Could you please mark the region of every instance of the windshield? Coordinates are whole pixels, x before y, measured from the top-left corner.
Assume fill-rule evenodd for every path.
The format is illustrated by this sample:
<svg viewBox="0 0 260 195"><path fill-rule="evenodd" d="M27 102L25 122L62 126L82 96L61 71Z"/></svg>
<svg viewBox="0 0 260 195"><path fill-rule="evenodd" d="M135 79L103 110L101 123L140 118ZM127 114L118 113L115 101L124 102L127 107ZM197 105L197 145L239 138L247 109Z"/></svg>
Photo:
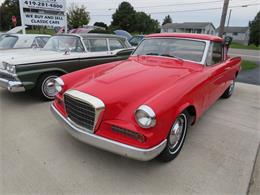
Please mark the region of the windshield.
<svg viewBox="0 0 260 195"><path fill-rule="evenodd" d="M190 40L186 39L170 38L152 38L150 39L146 39L141 42L141 43L135 51L133 55L150 55L161 56L181 58L181 59L188 60L196 62L201 62L203 56L206 43L202 41Z"/></svg>
<svg viewBox="0 0 260 195"><path fill-rule="evenodd" d="M79 37L73 36L54 36L50 38L43 49L45 50L58 51L66 51L68 50L72 52L83 52L84 50L84 49Z"/></svg>
<svg viewBox="0 0 260 195"><path fill-rule="evenodd" d="M14 47L18 39L18 37L14 36L3 35L2 37L1 35L0 42L0 49L10 49Z"/></svg>

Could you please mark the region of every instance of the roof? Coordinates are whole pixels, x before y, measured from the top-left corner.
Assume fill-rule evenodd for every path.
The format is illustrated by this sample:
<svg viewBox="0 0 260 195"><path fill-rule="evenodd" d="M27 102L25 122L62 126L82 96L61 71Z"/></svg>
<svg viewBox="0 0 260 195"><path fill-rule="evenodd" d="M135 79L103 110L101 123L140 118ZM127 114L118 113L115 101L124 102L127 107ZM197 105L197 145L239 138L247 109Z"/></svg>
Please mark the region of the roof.
<svg viewBox="0 0 260 195"><path fill-rule="evenodd" d="M53 36L78 36L83 38L94 37L109 38L118 38L125 39L125 37L112 34L95 33L85 33L81 34L80 33L76 34L58 34Z"/></svg>
<svg viewBox="0 0 260 195"><path fill-rule="evenodd" d="M227 33L236 33L234 32L241 33L246 33L249 29L249 27L241 27L235 26L231 26L229 27L225 27L225 30L223 30ZM217 32L219 29L218 27Z"/></svg>
<svg viewBox="0 0 260 195"><path fill-rule="evenodd" d="M162 26L162 28L171 28L175 29L186 28L204 28L209 25L212 25L214 29L215 29L214 25L210 22L186 22L182 23L168 23Z"/></svg>
<svg viewBox="0 0 260 195"><path fill-rule="evenodd" d="M218 42L222 42L223 40L223 39L217 36L205 34L201 34L185 33L159 33L157 34L152 34L145 36L148 37L171 37L184 38L197 39L202 40L206 40Z"/></svg>
<svg viewBox="0 0 260 195"><path fill-rule="evenodd" d="M24 34L10 33L11 34L7 33L2 33L5 35L11 36L24 37L36 37L40 36L51 37L50 35L42 34Z"/></svg>

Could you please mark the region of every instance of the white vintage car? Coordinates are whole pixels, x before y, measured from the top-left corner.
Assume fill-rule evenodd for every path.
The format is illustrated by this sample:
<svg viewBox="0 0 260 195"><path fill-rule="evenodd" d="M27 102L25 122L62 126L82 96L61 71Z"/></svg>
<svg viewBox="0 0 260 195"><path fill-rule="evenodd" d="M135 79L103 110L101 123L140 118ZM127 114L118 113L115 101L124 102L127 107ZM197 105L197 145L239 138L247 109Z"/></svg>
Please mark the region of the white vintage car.
<svg viewBox="0 0 260 195"><path fill-rule="evenodd" d="M23 49L26 48L43 48L51 36L50 35L34 34L2 34L0 37L0 49L2 54L2 50Z"/></svg>

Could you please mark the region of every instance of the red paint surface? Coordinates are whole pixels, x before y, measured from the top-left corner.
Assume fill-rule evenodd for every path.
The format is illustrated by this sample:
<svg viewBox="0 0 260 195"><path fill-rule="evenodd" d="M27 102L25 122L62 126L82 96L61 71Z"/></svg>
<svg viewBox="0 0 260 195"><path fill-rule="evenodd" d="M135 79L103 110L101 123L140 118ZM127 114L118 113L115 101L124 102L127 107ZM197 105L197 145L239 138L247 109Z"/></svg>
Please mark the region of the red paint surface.
<svg viewBox="0 0 260 195"><path fill-rule="evenodd" d="M191 105L195 107L196 111L196 120L200 117L202 113L218 99L228 87L240 69L240 58L227 59L223 63L213 66L207 67L200 64L168 58L155 56L131 56L128 60L111 63L89 68L65 75L61 77L64 81L65 85L62 93L68 89L73 89L90 94L102 100L105 104L105 109L101 123L95 133L101 136L137 147L144 148L150 148L158 144L166 138L173 122L178 115L186 108ZM134 113L139 106L144 104L149 106L155 111L157 123L155 127L148 129L144 129L140 127L135 120ZM115 132L111 131L111 125L115 125L145 135L147 141L143 143ZM62 114L66 115L62 105L58 104L56 99L55 105ZM62 94L58 94L58 99L62 99ZM151 37L156 35L149 35Z"/></svg>

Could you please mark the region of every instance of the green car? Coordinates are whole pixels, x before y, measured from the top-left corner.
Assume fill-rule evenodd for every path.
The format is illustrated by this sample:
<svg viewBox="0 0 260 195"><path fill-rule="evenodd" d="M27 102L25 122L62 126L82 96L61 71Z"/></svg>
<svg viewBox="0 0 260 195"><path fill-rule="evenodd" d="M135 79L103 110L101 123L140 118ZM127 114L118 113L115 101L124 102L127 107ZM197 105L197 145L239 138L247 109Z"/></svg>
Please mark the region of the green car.
<svg viewBox="0 0 260 195"><path fill-rule="evenodd" d="M43 49L20 50L4 56L0 55L0 87L6 88L11 92L21 92L31 90L35 90L40 97L49 100L54 100L56 93L57 93L53 84L54 79L64 74L78 70L106 63L116 61L127 59L134 49L131 46L125 38L120 36L104 34L64 34L60 35L56 35L50 38Z"/></svg>

